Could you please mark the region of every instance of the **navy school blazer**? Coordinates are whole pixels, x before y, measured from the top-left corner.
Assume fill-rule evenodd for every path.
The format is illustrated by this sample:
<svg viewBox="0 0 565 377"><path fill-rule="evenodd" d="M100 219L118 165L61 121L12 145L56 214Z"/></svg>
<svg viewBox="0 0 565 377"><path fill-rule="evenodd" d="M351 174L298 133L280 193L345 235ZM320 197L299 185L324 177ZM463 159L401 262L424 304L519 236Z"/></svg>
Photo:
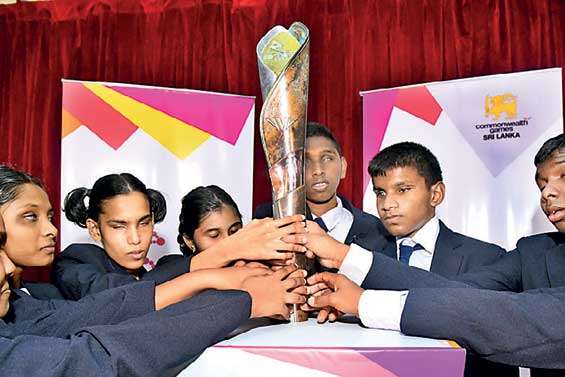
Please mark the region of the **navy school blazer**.
<svg viewBox="0 0 565 377"><path fill-rule="evenodd" d="M382 255L374 254L372 266L362 286L368 289L410 290L402 317L401 326L403 332L412 335L439 337L453 339L478 354L492 361L535 368L552 368L565 369L565 354L562 350L565 344L565 323L560 320L565 314L565 235L557 232L529 236L519 240L516 249L506 254L494 263L471 272L455 276L450 280L433 273L404 265ZM532 376L542 376L565 372L533 369ZM428 322L424 323L422 316L427 316Z"/></svg>
<svg viewBox="0 0 565 377"><path fill-rule="evenodd" d="M247 293L239 291L206 291L192 298L158 311L154 311L154 282L139 282L89 296L79 301L37 300L16 289L11 299L12 306L7 317L0 321L0 376L162 376L175 375L198 356L207 347L220 340L244 322L249 317L251 301Z"/></svg>
<svg viewBox="0 0 565 377"><path fill-rule="evenodd" d="M430 271L448 278L488 265L496 261L506 253L504 249L494 244L485 242L454 232L439 220L439 231L431 264ZM506 377L518 376L518 368L494 363L467 353L465 372L466 377L493 375L502 375ZM397 260L397 246L395 237L389 235L387 242L383 243L375 250Z"/></svg>
<svg viewBox="0 0 565 377"><path fill-rule="evenodd" d="M531 289L565 287L565 235L557 232L534 235L522 238L518 241L516 249L505 254L494 263L479 268L473 271L455 276L450 280L433 273L407 266L387 258L383 254L374 253L372 266L363 284L364 288L401 290L415 288L448 288L471 287L493 290L520 292Z"/></svg>
<svg viewBox="0 0 565 377"><path fill-rule="evenodd" d="M127 271L112 260L101 247L93 244L79 243L70 245L54 259L52 271L52 281L66 299L76 300L87 295L138 281ZM189 272L190 261L191 257L173 254L161 258L154 269L147 271L143 268L140 274L140 280L148 280L159 284L172 279L182 274Z"/></svg>
<svg viewBox="0 0 565 377"><path fill-rule="evenodd" d="M430 271L445 277L451 278L457 275L471 271L485 265L490 265L506 254L505 250L497 245L478 240L453 231L449 228L440 220L439 223L440 230L437 238ZM388 236L387 242L383 243L374 251L388 256L397 260L397 245L394 236Z"/></svg>

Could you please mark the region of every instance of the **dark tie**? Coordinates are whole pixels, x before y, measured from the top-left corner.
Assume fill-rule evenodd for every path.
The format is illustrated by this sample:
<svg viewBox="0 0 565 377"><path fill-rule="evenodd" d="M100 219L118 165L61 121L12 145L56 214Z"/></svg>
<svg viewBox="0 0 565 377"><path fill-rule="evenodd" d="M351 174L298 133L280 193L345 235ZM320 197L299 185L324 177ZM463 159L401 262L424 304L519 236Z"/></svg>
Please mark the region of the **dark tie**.
<svg viewBox="0 0 565 377"><path fill-rule="evenodd" d="M420 244L416 244L412 246L401 243L399 247L400 255L400 256L399 260L403 263L407 265L409 264L409 261L411 256L414 251L418 250L422 250L423 248Z"/></svg>
<svg viewBox="0 0 565 377"><path fill-rule="evenodd" d="M328 232L328 228L325 223L321 217L318 217L313 220L320 226L320 228L326 232Z"/></svg>

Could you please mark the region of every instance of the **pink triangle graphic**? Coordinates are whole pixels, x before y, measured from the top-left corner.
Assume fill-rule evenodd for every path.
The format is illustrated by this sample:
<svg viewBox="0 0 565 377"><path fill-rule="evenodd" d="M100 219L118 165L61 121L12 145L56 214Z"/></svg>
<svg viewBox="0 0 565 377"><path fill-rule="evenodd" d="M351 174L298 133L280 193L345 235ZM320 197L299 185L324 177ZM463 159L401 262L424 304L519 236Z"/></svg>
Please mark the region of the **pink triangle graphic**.
<svg viewBox="0 0 565 377"><path fill-rule="evenodd" d="M239 96L159 88L134 87L106 84L112 89L131 98L150 106L231 144L235 145L244 126L250 112L254 105L255 99Z"/></svg>
<svg viewBox="0 0 565 377"><path fill-rule="evenodd" d="M441 107L425 85L416 86L400 89L396 99L395 106L427 122L432 125L435 125L442 111Z"/></svg>
<svg viewBox="0 0 565 377"><path fill-rule="evenodd" d="M283 349L249 348L244 351L251 353L275 359L281 361L341 376L356 376L367 375L377 377L396 377L396 375L383 367L354 350L344 349L340 349L330 350L326 349L320 350L309 348L306 350L293 348Z"/></svg>
<svg viewBox="0 0 565 377"><path fill-rule="evenodd" d="M367 171L370 160L375 156L380 149L399 90L387 90L370 93L363 95L363 190L366 189L370 178Z"/></svg>
<svg viewBox="0 0 565 377"><path fill-rule="evenodd" d="M63 108L70 113L101 139L114 149L117 150L132 134L138 130L138 127L89 90L80 82L69 82L63 82Z"/></svg>

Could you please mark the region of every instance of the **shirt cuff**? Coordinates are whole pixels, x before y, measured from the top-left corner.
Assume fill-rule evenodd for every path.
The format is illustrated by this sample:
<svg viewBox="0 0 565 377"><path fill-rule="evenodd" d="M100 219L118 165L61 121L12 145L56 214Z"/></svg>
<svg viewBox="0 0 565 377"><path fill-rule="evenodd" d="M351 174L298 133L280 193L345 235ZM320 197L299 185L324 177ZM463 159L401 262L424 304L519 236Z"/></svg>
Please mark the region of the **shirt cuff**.
<svg viewBox="0 0 565 377"><path fill-rule="evenodd" d="M359 317L362 323L366 326L372 328L400 331L400 326L401 318L408 293L408 291L388 291L366 290L362 294L359 301L358 308Z"/></svg>
<svg viewBox="0 0 565 377"><path fill-rule="evenodd" d="M373 253L355 244L351 244L348 252L342 262L339 272L347 277L355 283L360 286L365 279L371 267L373 260Z"/></svg>

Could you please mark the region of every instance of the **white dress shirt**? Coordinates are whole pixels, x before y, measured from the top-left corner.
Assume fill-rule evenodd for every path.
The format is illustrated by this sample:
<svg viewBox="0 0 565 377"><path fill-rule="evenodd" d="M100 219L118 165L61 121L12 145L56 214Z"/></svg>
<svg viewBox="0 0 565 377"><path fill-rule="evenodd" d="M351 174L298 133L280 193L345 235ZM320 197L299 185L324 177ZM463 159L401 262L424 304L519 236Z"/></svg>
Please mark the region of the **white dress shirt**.
<svg viewBox="0 0 565 377"><path fill-rule="evenodd" d="M333 238L339 242L344 243L346 239L354 220L353 215L350 211L343 207L341 199L337 196L337 206L326 212L321 217L328 229L328 234ZM313 219L319 217L312 214Z"/></svg>
<svg viewBox="0 0 565 377"><path fill-rule="evenodd" d="M409 261L409 265L429 271L431 267L433 257L436 243L440 229L438 217L434 216L410 238L409 237L397 238L396 242L397 246L397 261L400 257L400 244L411 246L418 244L424 248L416 250L411 254Z"/></svg>
<svg viewBox="0 0 565 377"><path fill-rule="evenodd" d="M400 322L408 291L397 291L365 290L362 294L358 306L359 318L364 325L368 327L400 331ZM355 244L351 244L349 251L345 257L340 268L339 272L347 277L360 286L369 272L373 259L373 253Z"/></svg>
<svg viewBox="0 0 565 377"><path fill-rule="evenodd" d="M400 322L408 292L409 291L365 290L361 296L358 306L359 317L362 323L368 327L400 331ZM410 245L420 244L424 249L415 251L410 255L409 265L430 271L436 243L439 233L439 220L435 216L410 238L406 237L397 239L397 258L399 258L399 244L404 243ZM362 283L366 277L372 264L373 258L373 253L357 245L352 244L340 267L339 273L343 274L358 285Z"/></svg>
<svg viewBox="0 0 565 377"><path fill-rule="evenodd" d="M19 290L27 294L27 295L31 296L31 294L27 288L23 287L22 287L20 288L19 289Z"/></svg>

